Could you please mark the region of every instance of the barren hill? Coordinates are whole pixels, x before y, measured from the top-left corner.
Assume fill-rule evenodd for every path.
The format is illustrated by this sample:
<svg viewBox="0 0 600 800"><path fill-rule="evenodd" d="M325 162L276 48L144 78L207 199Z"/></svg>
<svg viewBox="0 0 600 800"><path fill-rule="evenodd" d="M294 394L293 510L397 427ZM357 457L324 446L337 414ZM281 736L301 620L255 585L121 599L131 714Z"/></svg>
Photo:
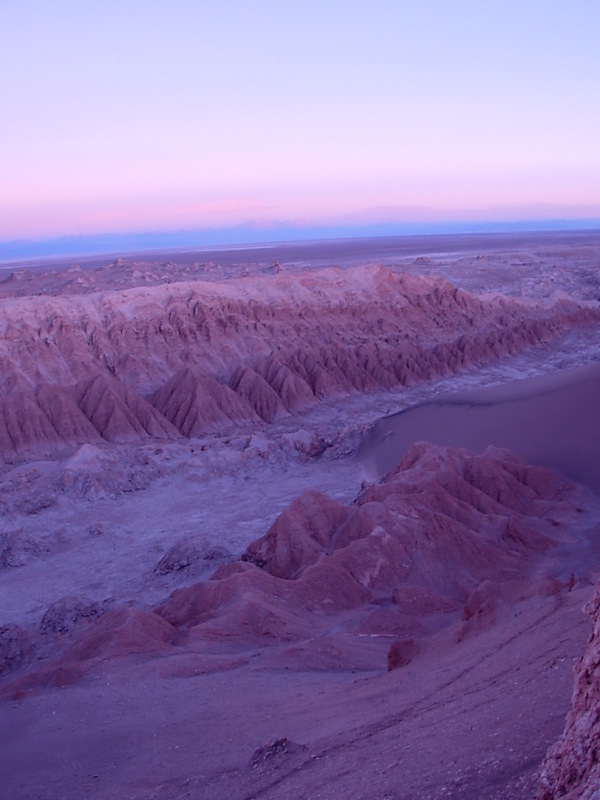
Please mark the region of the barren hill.
<svg viewBox="0 0 600 800"><path fill-rule="evenodd" d="M0 346L0 446L4 454L39 449L48 452L66 442L129 440L160 437L195 436L262 420L270 422L288 413L296 414L326 398L420 383L539 345L574 327L586 326L600 315L598 310L565 298L552 303L521 302L507 297L476 297L440 278L410 277L376 266L241 278L219 283L198 281L62 297L39 296L1 299Z"/></svg>

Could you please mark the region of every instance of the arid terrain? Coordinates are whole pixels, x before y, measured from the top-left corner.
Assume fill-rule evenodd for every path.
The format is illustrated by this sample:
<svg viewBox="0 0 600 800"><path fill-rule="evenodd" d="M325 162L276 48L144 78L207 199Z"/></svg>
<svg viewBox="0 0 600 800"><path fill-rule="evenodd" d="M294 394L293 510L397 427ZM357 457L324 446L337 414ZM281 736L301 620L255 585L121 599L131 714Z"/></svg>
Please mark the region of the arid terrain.
<svg viewBox="0 0 600 800"><path fill-rule="evenodd" d="M74 261L0 265L0 796L9 800L111 800L356 798L360 800L554 798L596 800L600 777L600 597L594 592L600 569L600 233L388 239L289 245L227 251L131 254Z"/></svg>

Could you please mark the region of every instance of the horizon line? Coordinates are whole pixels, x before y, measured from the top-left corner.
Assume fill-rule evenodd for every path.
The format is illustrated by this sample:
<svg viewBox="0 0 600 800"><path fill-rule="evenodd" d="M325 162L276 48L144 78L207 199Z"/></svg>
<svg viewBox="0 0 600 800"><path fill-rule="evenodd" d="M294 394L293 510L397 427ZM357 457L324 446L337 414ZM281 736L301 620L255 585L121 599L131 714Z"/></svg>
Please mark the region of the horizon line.
<svg viewBox="0 0 600 800"><path fill-rule="evenodd" d="M562 218L564 217L510 220L479 220L420 222L393 222L310 224L275 222L269 225L251 222L219 227L94 233L0 240L0 263L10 263L34 259L50 259L66 257L105 255L158 251L166 248L175 250L202 249L211 250L266 246L280 244L326 240L388 237L517 233L588 232L600 229L600 217Z"/></svg>

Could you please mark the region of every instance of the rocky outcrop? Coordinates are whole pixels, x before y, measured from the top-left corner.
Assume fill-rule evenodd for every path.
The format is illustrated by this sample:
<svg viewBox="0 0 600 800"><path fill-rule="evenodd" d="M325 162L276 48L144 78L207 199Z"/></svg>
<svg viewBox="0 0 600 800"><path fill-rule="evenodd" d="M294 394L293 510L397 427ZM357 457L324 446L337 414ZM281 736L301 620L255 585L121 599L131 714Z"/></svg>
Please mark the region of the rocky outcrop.
<svg viewBox="0 0 600 800"><path fill-rule="evenodd" d="M79 408L105 440L115 442L128 441L147 438L175 438L177 434L172 425L151 405L120 381L106 375L101 374L78 383L74 390L74 396Z"/></svg>
<svg viewBox="0 0 600 800"><path fill-rule="evenodd" d="M4 397L0 397L0 454L10 455L31 451L42 452L52 452L66 441L82 441L95 442L101 439L100 434L80 410L72 398L68 394L57 388L44 385L35 390L29 389L15 391Z"/></svg>
<svg viewBox="0 0 600 800"><path fill-rule="evenodd" d="M347 508L315 490L307 490L282 512L266 535L249 546L242 557L243 561L253 563L273 575L281 578L290 579L296 578L309 566L317 562L322 555L327 553L333 535L348 515Z"/></svg>
<svg viewBox="0 0 600 800"><path fill-rule="evenodd" d="M185 436L197 436L212 430L226 430L246 421L257 421L258 416L247 400L234 392L229 386L220 384L210 376L202 374L199 370L186 368L178 372L163 386L149 398L150 402L162 414Z"/></svg>
<svg viewBox="0 0 600 800"><path fill-rule="evenodd" d="M248 548L240 561L219 568L210 581L176 591L156 611L175 626L190 628L200 637L226 630L231 637L238 621L237 635L260 635L302 638L307 612L330 615L375 600L397 609L397 614L416 617L466 604L474 591L485 581L517 581L527 575L532 561L566 535L556 520L570 484L540 468L529 467L505 451L489 449L482 455L416 444L387 479L369 488L352 506L346 507L313 490L304 493L280 515L268 532ZM248 604L255 605L256 615L248 615Z"/></svg>
<svg viewBox="0 0 600 800"><path fill-rule="evenodd" d="M564 299L552 305L525 304L506 297L476 297L441 279L408 277L377 266L234 279L221 283L196 281L78 296L52 297L39 296L0 298L0 453L10 455L36 448L48 453L66 442L125 441L155 437L195 436L261 420L271 423L290 413L300 413L322 400L346 393L388 389L428 380L543 343L567 329L598 319L598 311Z"/></svg>
<svg viewBox="0 0 600 800"><path fill-rule="evenodd" d="M102 606L96 602L84 597L73 595L63 597L51 604L43 616L40 627L41 632L47 634L65 634L70 632L76 625L82 621L88 622L98 616L103 612Z"/></svg>
<svg viewBox="0 0 600 800"><path fill-rule="evenodd" d="M575 683L571 709L567 717L563 734L551 748L538 772L539 800L596 800L600 795L600 584L598 584L594 596L586 605L584 610L592 617L593 628L587 650L575 666Z"/></svg>
<svg viewBox="0 0 600 800"><path fill-rule="evenodd" d="M60 450L66 444L86 443L97 444L104 440L117 443L141 441L151 438L164 439L176 439L180 434L159 411L119 380L105 374L96 374L68 388L46 385L33 389L19 391L0 398L0 454L53 453Z"/></svg>
<svg viewBox="0 0 600 800"><path fill-rule="evenodd" d="M33 651L33 644L31 635L25 630L19 626L12 624L0 626L0 677L18 669L27 663L31 656Z"/></svg>
<svg viewBox="0 0 600 800"><path fill-rule="evenodd" d="M401 668L409 664L418 654L419 648L417 642L411 638L398 640L392 643L388 652L388 671L392 671L396 669Z"/></svg>
<svg viewBox="0 0 600 800"><path fill-rule="evenodd" d="M48 610L41 625L44 632L69 631L68 646L25 678L24 686L36 685L34 681L69 682L103 658L135 653L163 652L176 641L178 648L220 642L240 650L280 642L312 641L340 628L357 635L386 635L402 643L390 654L390 669L416 658L430 618L435 629L441 613L450 612L455 624L462 608L463 620L458 639L477 634L483 624L491 623L499 601L560 593L558 581L530 580L535 565L547 550L570 539L577 489L544 469L528 466L506 451L490 448L480 455L423 444L415 445L386 479L368 488L352 504L345 506L315 490L306 491L286 508L263 537L249 546L240 560L220 565L210 579L176 590L151 612L127 608L103 609L81 598L64 598ZM193 565L200 555L193 541L178 542L157 565L156 574L166 575Z"/></svg>
<svg viewBox="0 0 600 800"><path fill-rule="evenodd" d="M271 357L257 365L257 372L274 390L281 400L285 408L291 412L302 411L315 403L316 399L311 388L303 377L281 361L276 357Z"/></svg>
<svg viewBox="0 0 600 800"><path fill-rule="evenodd" d="M260 375L250 367L238 367L230 378L230 387L242 398L246 400L253 407L260 418L266 422L271 423L289 414L279 395L271 385Z"/></svg>
<svg viewBox="0 0 600 800"><path fill-rule="evenodd" d="M201 559L201 554L198 547L193 542L188 539L182 539L177 542L164 554L154 568L155 575L165 575L187 569L196 563Z"/></svg>

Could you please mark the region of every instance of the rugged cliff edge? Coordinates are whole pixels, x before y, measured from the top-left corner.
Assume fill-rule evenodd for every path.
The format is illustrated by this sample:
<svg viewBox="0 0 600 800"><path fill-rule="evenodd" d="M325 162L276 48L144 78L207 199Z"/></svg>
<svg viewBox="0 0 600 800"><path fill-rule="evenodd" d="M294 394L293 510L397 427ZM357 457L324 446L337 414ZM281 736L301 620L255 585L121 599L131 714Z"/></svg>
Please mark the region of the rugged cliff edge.
<svg viewBox="0 0 600 800"><path fill-rule="evenodd" d="M600 796L600 581L594 595L583 609L592 617L593 627L586 653L575 665L575 684L571 709L567 717L563 734L550 749L538 773L539 794L537 800L598 800Z"/></svg>

